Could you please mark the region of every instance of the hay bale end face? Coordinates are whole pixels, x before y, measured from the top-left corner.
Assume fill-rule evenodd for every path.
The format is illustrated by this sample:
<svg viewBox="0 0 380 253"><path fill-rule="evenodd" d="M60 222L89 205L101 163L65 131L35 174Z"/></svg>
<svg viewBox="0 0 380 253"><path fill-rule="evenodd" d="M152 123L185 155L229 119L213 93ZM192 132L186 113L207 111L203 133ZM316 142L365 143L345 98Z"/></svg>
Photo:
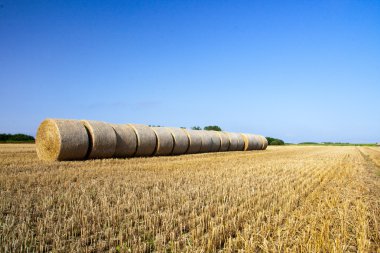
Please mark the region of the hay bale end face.
<svg viewBox="0 0 380 253"><path fill-rule="evenodd" d="M83 120L81 121L87 130L90 142L90 147L88 151L87 158L112 158L115 152L117 143L117 139L116 134L113 128L110 124L104 122L91 120Z"/></svg>
<svg viewBox="0 0 380 253"><path fill-rule="evenodd" d="M221 146L219 151L221 152L228 151L230 144L230 139L227 133L223 132L217 132L219 135L221 142Z"/></svg>
<svg viewBox="0 0 380 253"><path fill-rule="evenodd" d="M189 147L189 139L186 132L185 133L184 129L178 128L170 127L167 129L169 129L173 137L174 141L174 146L172 154L175 155L185 154L187 151Z"/></svg>
<svg viewBox="0 0 380 253"><path fill-rule="evenodd" d="M133 129L134 130L137 137L137 149L135 155L136 156L152 156L154 153L156 149L156 144L157 140L155 132L149 127L145 125L141 124L129 124Z"/></svg>
<svg viewBox="0 0 380 253"><path fill-rule="evenodd" d="M202 139L202 145L200 151L202 153L211 152L213 143L212 141L211 134L210 136L209 131L201 130L196 130L199 131Z"/></svg>
<svg viewBox="0 0 380 253"><path fill-rule="evenodd" d="M121 158L130 157L134 155L137 149L137 137L132 127L126 124L113 124L110 126L112 126L115 132L117 141L115 150L114 157Z"/></svg>
<svg viewBox="0 0 380 253"><path fill-rule="evenodd" d="M200 152L202 145L202 139L201 132L198 130L191 130L185 129L184 131L186 132L189 139L189 147L187 151L187 154L191 154L200 153Z"/></svg>
<svg viewBox="0 0 380 253"><path fill-rule="evenodd" d="M39 159L47 161L52 161L59 160L57 161L72 160L81 160L85 158L89 145L89 138L86 129L80 121L76 120L54 119L46 119L39 126L36 136L36 149Z"/></svg>
<svg viewBox="0 0 380 253"><path fill-rule="evenodd" d="M170 130L168 128L164 127L151 127L153 131L154 131L156 135L157 141L156 149L154 154L159 156L166 155L171 155L174 147L174 140Z"/></svg>

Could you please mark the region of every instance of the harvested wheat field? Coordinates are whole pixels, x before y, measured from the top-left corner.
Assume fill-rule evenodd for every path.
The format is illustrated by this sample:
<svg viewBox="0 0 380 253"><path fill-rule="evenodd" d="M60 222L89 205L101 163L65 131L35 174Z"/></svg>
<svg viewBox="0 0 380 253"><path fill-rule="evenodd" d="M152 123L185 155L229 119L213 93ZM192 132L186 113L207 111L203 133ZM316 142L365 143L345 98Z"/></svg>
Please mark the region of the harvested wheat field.
<svg viewBox="0 0 380 253"><path fill-rule="evenodd" d="M296 146L270 147L265 151L226 152L165 157L95 160L66 162L42 162L38 160L33 144L5 144L0 146L0 252L7 252L77 252L97 252L101 251L122 252L380 252L380 148L370 147Z"/></svg>

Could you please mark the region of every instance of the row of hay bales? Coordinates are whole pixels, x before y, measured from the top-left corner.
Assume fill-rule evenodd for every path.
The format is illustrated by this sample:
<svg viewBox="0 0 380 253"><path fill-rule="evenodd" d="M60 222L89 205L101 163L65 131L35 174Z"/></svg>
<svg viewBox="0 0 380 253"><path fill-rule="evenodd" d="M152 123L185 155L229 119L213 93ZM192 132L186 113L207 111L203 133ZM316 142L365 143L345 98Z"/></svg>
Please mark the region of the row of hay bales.
<svg viewBox="0 0 380 253"><path fill-rule="evenodd" d="M170 127L151 127L140 124L111 124L99 121L87 120L46 119L39 126L36 137L36 145L38 157L43 160L57 161L70 160L78 160L102 158L120 158L159 155L157 156L190 154L212 152L259 150L265 150L268 144L266 138L260 135L211 131L197 130L192 130Z"/></svg>

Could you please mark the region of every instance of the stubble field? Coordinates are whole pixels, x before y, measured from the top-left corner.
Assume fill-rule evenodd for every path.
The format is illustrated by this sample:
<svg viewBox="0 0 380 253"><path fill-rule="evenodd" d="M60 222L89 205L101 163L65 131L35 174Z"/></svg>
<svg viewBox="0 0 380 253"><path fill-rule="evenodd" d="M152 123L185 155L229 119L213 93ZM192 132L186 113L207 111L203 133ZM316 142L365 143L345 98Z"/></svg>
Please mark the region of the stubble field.
<svg viewBox="0 0 380 253"><path fill-rule="evenodd" d="M164 157L98 160L50 163L38 161L33 144L1 144L0 152L0 252L97 252L101 251L122 252L380 252L380 147L344 147L304 146L269 147L266 151L215 153Z"/></svg>

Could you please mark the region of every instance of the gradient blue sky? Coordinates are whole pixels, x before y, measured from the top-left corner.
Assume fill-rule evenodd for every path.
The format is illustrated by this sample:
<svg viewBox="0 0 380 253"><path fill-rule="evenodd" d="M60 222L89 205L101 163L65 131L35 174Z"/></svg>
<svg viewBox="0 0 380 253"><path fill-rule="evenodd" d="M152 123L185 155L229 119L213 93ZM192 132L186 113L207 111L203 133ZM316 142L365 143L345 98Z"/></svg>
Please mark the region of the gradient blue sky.
<svg viewBox="0 0 380 253"><path fill-rule="evenodd" d="M249 132L282 138L288 142L316 141L380 142L380 1L164 1L0 1L0 132L13 133L22 132L34 135L40 122L47 117L60 118L93 119L116 123L140 123L170 126L219 125L226 131Z"/></svg>

